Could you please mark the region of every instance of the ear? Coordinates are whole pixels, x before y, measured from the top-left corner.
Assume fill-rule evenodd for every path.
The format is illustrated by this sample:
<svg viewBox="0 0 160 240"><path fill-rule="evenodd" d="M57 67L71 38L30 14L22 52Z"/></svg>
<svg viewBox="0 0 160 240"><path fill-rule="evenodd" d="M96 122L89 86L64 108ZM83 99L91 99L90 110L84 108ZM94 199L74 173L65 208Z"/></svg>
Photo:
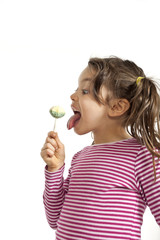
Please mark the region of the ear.
<svg viewBox="0 0 160 240"><path fill-rule="evenodd" d="M109 106L109 111L108 113L110 117L116 117L121 116L129 109L130 105L129 101L126 99L113 99L115 100L111 100L109 105L110 107Z"/></svg>

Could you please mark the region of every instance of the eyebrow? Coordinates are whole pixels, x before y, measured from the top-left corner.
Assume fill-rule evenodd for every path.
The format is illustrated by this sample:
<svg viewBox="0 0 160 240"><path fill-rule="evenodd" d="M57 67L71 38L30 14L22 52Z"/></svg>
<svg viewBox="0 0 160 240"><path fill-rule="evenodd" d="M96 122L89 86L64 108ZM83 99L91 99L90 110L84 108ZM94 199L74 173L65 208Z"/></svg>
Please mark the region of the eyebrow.
<svg viewBox="0 0 160 240"><path fill-rule="evenodd" d="M89 78L84 78L82 81L82 82L91 81L93 79Z"/></svg>

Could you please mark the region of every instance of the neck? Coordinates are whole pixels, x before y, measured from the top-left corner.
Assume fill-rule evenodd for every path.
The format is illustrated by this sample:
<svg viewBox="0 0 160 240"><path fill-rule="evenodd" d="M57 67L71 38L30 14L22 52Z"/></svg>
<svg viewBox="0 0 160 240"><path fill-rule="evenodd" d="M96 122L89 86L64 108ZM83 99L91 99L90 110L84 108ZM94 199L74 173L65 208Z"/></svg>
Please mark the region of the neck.
<svg viewBox="0 0 160 240"><path fill-rule="evenodd" d="M105 132L103 128L103 131L93 131L93 134L94 144L98 144L105 143L114 142L122 140L131 138L131 134L130 136L127 131L123 128L112 128L114 129L110 129L106 131Z"/></svg>

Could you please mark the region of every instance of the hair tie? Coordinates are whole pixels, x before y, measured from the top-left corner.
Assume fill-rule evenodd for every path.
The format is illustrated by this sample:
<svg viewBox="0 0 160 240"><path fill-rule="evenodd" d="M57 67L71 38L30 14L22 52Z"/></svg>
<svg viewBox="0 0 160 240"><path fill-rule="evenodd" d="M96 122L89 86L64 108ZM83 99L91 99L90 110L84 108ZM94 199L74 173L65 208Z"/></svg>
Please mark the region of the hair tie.
<svg viewBox="0 0 160 240"><path fill-rule="evenodd" d="M144 80L144 77L138 77L136 81L137 86L139 86L140 83L143 78Z"/></svg>

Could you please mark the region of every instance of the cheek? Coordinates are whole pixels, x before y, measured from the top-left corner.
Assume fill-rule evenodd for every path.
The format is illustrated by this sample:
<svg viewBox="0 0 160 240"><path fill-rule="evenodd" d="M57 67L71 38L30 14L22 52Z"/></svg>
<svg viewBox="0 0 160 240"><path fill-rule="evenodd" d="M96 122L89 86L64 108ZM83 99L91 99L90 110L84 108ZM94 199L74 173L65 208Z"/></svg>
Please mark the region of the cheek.
<svg viewBox="0 0 160 240"><path fill-rule="evenodd" d="M99 106L100 105L94 104L96 103L92 104L91 103L87 105L85 105L85 108L83 110L82 115L87 121L92 122L90 121L95 121L103 118L106 117L106 112L104 108Z"/></svg>

